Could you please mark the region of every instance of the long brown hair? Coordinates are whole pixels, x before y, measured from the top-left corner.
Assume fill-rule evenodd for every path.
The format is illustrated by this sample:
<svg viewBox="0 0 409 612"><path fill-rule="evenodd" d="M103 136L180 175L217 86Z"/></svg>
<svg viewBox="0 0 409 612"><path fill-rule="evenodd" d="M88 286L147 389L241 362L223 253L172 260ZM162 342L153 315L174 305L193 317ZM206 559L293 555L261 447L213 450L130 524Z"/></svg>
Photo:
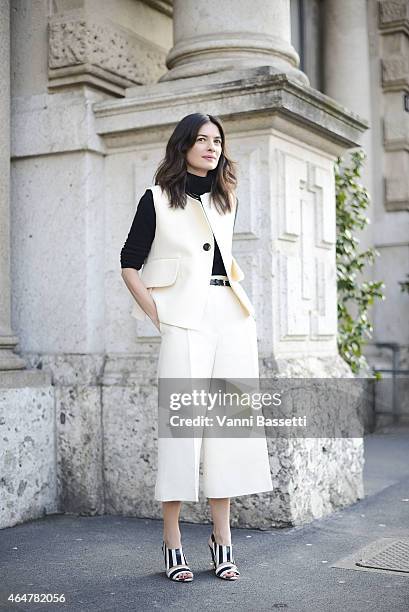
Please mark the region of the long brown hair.
<svg viewBox="0 0 409 612"><path fill-rule="evenodd" d="M215 116L199 113L194 113L186 116L179 121L169 139L166 148L165 156L161 162L154 176L155 184L160 186L167 194L170 201L170 206L184 208L186 204L186 180L187 176L186 153L196 142L197 135L202 125L211 122L217 126L220 132L222 143L221 154L216 169L208 171L208 175L212 175L211 195L220 214L232 211L231 198L237 183L235 168L235 162L227 156L224 130L220 119Z"/></svg>

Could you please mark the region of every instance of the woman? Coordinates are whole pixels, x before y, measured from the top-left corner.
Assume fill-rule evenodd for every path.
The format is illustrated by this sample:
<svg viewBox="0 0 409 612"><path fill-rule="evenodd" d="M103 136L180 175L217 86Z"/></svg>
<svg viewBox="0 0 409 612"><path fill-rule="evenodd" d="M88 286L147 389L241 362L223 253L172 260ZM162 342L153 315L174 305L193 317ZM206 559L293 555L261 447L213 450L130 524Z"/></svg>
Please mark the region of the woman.
<svg viewBox="0 0 409 612"><path fill-rule="evenodd" d="M233 231L237 210L235 193L236 179L233 163L227 155L224 131L220 120L214 116L195 113L183 118L175 128L167 144L165 156L155 174L155 185L146 190L138 205L134 220L121 254L122 277L136 301L132 313L138 319L150 318L161 334L158 373L159 379L219 379L240 378L259 379L256 326L253 307L239 281L245 276L231 253ZM213 527L208 543L217 577L235 581L240 574L233 557L230 528L230 497L272 490L272 485L266 441L264 437L249 439L210 437L165 437L158 436L158 466L154 498L163 503L163 550L167 575L171 580L190 582L194 578L183 552L179 527L181 501L198 501L199 461L203 450L204 492L210 503ZM144 266L141 276L135 271Z"/></svg>

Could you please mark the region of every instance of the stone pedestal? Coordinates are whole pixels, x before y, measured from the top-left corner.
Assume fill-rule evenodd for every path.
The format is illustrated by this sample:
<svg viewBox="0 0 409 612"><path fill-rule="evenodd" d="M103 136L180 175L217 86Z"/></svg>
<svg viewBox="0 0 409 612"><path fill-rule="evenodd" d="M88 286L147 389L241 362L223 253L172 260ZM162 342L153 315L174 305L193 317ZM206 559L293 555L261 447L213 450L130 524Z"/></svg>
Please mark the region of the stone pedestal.
<svg viewBox="0 0 409 612"><path fill-rule="evenodd" d="M256 307L262 377L348 377L352 375L337 351L337 304L335 258L335 193L333 165L337 155L358 143L366 122L328 97L282 74L278 75L273 67L266 67L213 74L205 77L187 78L129 90L125 101L94 103L97 131L107 147L106 173L108 201L115 201L121 235L125 236L139 199L150 182L167 140L176 122L186 114L199 110L220 116L225 125L230 155L239 162L238 195L240 202L235 231L233 251L245 273L244 285ZM160 506L153 499L153 478L156 410L151 396L156 397L156 381L149 376L149 385L137 382L128 390L128 377L123 375L120 354L133 352L144 369L149 354L156 361L157 335L150 323L136 323L130 316L132 298L123 291L119 273L111 288L113 298L107 306L108 318L112 323L105 331L111 355L103 378L108 386L104 412L109 418L108 432L122 416L117 406L126 406L128 427L123 443L105 466L108 481L114 478L117 485L118 502L126 513L134 505L147 516L160 516ZM328 513L363 496L362 477L362 439L268 440L275 490L270 494L263 494L262 511L259 496L234 500L232 504L233 524L263 527L298 524ZM146 467L132 490L128 478L118 482L118 456L123 457L122 465L133 465L137 431L142 435ZM200 504L183 504L183 519L200 520L207 515L206 500L202 498ZM110 271L117 267L117 254L112 245L108 245ZM347 406L352 418L356 415L356 406ZM150 387L148 405L153 409L146 410L147 392ZM119 175L122 190L117 189Z"/></svg>

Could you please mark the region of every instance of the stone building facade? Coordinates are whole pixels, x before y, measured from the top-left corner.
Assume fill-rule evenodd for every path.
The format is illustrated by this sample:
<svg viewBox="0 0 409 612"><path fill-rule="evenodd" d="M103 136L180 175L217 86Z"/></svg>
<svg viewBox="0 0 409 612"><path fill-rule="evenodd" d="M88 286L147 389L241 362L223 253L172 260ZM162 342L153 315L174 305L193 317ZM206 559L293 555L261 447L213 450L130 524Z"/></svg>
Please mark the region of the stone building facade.
<svg viewBox="0 0 409 612"><path fill-rule="evenodd" d="M185 115L199 110L220 116L226 126L232 157L239 162L239 206L233 250L245 272L244 285L257 309L261 376L322 377L352 377L337 351L334 160L361 145L368 153L364 179L372 195L371 225L363 240L383 252L371 274L386 281L386 300L373 309L374 341L397 342L406 356L409 342L408 296L400 293L398 283L409 271L409 146L408 90L409 0L274 0L211 0L3 0L0 10L1 132L0 227L0 528L53 512L109 513L159 517L161 505L153 500L155 454L156 366L159 337L153 326L131 318L132 300L120 276L119 255L138 201L152 177L172 128ZM232 503L232 524L263 528L304 523L362 498L363 439L268 440L275 491L259 496L236 498ZM202 522L210 517L205 498L197 504L183 504L181 518ZM345 424L356 420L357 406L345 405ZM386 358L373 347L368 359Z"/></svg>

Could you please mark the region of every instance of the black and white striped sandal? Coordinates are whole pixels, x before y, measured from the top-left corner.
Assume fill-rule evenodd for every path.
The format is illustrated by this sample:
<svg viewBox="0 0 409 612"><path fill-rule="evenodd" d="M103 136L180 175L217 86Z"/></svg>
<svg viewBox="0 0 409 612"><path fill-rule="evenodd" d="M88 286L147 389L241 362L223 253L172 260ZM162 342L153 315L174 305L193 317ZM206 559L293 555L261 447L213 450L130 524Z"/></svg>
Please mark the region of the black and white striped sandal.
<svg viewBox="0 0 409 612"><path fill-rule="evenodd" d="M240 573L235 563L232 549L232 545L221 545L217 544L213 533L211 534L212 546L208 543L211 554L216 576L225 580L237 580L240 575ZM230 576L225 575L229 573L234 572L234 575Z"/></svg>
<svg viewBox="0 0 409 612"><path fill-rule="evenodd" d="M186 558L181 547L172 549L167 547L163 540L162 546L165 562L165 569L167 577L173 581L190 582L193 580L193 574L189 566L188 566ZM179 574L190 572L191 576L187 578L179 578Z"/></svg>

